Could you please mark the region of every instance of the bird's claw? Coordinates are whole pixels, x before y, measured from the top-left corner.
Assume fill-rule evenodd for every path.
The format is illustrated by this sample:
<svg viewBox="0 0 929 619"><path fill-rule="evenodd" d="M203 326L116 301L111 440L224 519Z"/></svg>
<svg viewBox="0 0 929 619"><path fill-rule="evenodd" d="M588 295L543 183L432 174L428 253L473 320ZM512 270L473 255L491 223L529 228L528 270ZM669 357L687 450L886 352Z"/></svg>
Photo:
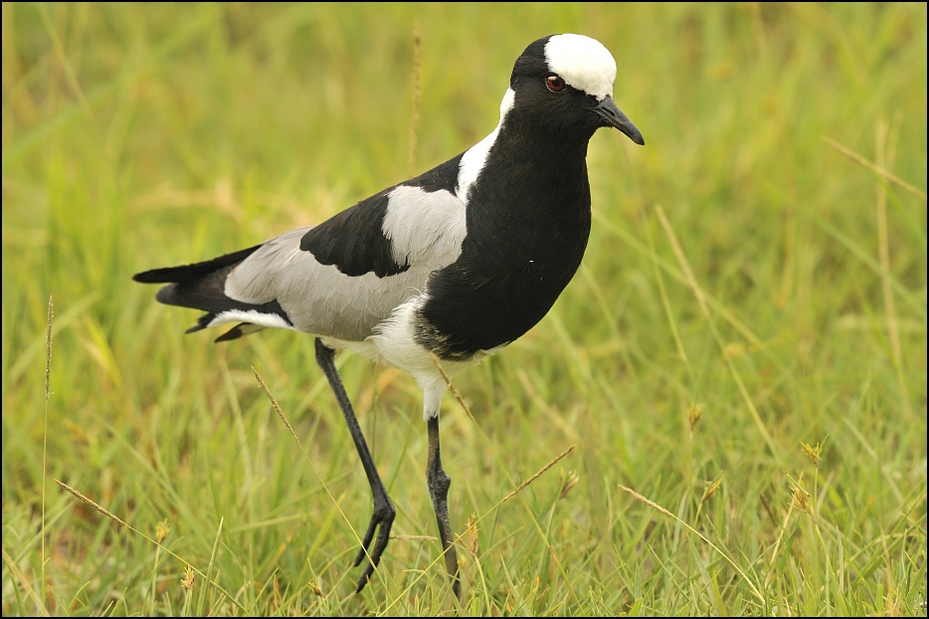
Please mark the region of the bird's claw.
<svg viewBox="0 0 929 619"><path fill-rule="evenodd" d="M368 558L367 564L358 581L356 593L360 593L372 576L389 541L389 537L396 512L388 498L381 507L376 506L371 518L360 549L353 563L353 568L358 566ZM373 548L370 544L374 540ZM374 537L377 530L376 540Z"/></svg>

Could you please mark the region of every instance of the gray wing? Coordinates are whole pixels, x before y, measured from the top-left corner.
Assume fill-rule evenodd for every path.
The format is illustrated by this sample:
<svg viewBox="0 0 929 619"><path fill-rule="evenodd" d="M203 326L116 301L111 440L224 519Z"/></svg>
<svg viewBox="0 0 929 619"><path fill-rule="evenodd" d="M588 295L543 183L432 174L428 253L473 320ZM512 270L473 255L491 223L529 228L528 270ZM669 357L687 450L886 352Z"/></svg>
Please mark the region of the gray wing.
<svg viewBox="0 0 929 619"><path fill-rule="evenodd" d="M171 283L158 293L158 301L208 311L191 331L236 321L243 323L219 339L231 339L264 327L283 327L349 341L362 341L373 333L374 327L405 301L426 291L430 274L457 259L466 233L465 205L451 192L444 189L428 191L416 186L398 185L359 203L318 226L291 230L250 249L198 264L154 270L134 276L137 281Z"/></svg>

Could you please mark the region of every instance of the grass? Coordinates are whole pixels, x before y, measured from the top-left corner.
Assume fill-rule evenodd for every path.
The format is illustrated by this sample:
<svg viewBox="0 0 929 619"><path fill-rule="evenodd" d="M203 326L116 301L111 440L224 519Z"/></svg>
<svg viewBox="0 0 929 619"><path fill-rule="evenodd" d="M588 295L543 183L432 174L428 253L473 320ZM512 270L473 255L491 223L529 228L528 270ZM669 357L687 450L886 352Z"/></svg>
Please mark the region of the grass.
<svg viewBox="0 0 929 619"><path fill-rule="evenodd" d="M2 4L3 615L725 615L926 615L927 102L926 4L282 4ZM271 330L224 346L184 332L196 314L155 304L152 289L131 283L132 273L236 250L293 227L318 222L367 195L464 150L492 129L513 60L530 41L564 30L594 35L617 57L616 100L648 140L640 149L615 132L595 135L588 155L596 223L582 268L545 320L519 341L454 381L464 400L447 397L442 412L443 453L464 586L460 609L450 593L425 480L426 438L419 393L411 378L345 353L337 361L398 512L393 540L372 583L358 596L351 562L370 512L370 493L337 407L313 359L311 338ZM282 410L277 415L253 368Z"/></svg>

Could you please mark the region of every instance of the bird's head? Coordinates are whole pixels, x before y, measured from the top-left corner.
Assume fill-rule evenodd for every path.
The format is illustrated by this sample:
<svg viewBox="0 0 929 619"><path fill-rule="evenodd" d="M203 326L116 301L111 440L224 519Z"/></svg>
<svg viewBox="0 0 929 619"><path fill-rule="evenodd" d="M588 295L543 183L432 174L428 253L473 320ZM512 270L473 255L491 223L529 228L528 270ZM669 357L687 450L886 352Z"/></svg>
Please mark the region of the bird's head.
<svg viewBox="0 0 929 619"><path fill-rule="evenodd" d="M555 131L560 127L575 129L580 126L588 130L590 135L599 127L614 127L626 135L635 143L644 145L642 134L623 112L618 108L613 99L613 86L616 76L616 63L609 51L600 42L586 36L574 34L558 34L542 38L529 45L516 61L510 80L510 87L501 105L501 114L505 115L518 104L519 111Z"/></svg>

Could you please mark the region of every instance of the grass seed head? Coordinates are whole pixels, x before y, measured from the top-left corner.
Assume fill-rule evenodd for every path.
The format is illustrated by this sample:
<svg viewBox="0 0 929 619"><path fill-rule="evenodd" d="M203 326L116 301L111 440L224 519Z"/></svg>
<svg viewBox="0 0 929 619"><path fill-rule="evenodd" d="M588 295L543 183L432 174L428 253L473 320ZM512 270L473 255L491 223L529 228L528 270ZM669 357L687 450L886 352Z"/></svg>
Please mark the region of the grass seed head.
<svg viewBox="0 0 929 619"><path fill-rule="evenodd" d="M722 481L721 478L714 481L706 481L705 484L706 487L700 502L702 503L708 500L717 490L720 486Z"/></svg>
<svg viewBox="0 0 929 619"><path fill-rule="evenodd" d="M195 581L195 575L194 571L189 564L186 568L185 574L181 581L181 586L190 591L192 591L194 587Z"/></svg>
<svg viewBox="0 0 929 619"><path fill-rule="evenodd" d="M795 481L791 479L790 481L791 489L791 499L793 507L797 510L812 514L811 498L810 493L803 487L802 480Z"/></svg>
<svg viewBox="0 0 929 619"><path fill-rule="evenodd" d="M579 476L573 471L569 471L566 476L563 472L562 474L561 489L559 499L564 499L575 485L579 482Z"/></svg>
<svg viewBox="0 0 929 619"><path fill-rule="evenodd" d="M472 513L472 514L468 519L466 527L468 539L468 550L472 556L476 556L479 550L479 540L477 524L477 515Z"/></svg>
<svg viewBox="0 0 929 619"><path fill-rule="evenodd" d="M816 467L818 468L821 460L822 448L822 442L815 443L815 446L811 446L802 441L800 443L801 449Z"/></svg>
<svg viewBox="0 0 929 619"><path fill-rule="evenodd" d="M169 524L167 518L157 524L156 527L155 538L157 543L161 544L166 538L170 532L171 528Z"/></svg>
<svg viewBox="0 0 929 619"><path fill-rule="evenodd" d="M691 432L694 430L696 425L699 421L705 409L705 405L702 403L691 403L688 410L688 421Z"/></svg>

